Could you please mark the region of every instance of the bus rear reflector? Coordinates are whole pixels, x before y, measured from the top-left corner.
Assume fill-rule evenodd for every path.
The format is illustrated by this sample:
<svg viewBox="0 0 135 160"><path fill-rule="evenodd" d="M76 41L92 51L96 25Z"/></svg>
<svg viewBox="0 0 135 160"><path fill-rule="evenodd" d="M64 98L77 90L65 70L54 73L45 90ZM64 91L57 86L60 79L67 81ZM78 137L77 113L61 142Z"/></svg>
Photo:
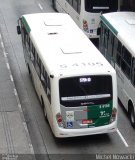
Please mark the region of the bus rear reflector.
<svg viewBox="0 0 135 160"><path fill-rule="evenodd" d="M89 124L93 123L93 120L91 120L83 119L82 122L82 124Z"/></svg>

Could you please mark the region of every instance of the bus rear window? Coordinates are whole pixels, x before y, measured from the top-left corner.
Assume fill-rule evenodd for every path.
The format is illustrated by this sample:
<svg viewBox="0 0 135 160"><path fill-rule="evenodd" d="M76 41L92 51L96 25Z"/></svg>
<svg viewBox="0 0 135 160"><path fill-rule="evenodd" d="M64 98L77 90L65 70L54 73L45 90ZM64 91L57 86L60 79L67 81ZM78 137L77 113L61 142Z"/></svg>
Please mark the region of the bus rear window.
<svg viewBox="0 0 135 160"><path fill-rule="evenodd" d="M85 0L85 10L88 12L102 12L105 13L103 12L117 11L118 9L118 0Z"/></svg>
<svg viewBox="0 0 135 160"><path fill-rule="evenodd" d="M105 76L101 76L95 75L97 76L89 76L66 78L60 79L59 84L60 102L62 105L70 107L78 106L82 106L86 104L95 104L106 103L104 102L112 99L112 80L111 76L107 75Z"/></svg>

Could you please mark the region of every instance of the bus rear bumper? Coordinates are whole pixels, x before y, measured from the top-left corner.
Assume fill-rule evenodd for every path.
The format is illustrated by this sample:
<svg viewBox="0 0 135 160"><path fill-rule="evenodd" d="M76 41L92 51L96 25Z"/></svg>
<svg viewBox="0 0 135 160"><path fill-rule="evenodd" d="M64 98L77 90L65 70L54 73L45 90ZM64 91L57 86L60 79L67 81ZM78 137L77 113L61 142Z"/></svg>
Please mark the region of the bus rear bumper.
<svg viewBox="0 0 135 160"><path fill-rule="evenodd" d="M55 131L54 134L55 132L55 137L62 138L71 137L84 136L98 134L103 134L107 133L116 132L117 130L117 122L114 122L110 124L105 126L97 127L78 129L70 129L58 128L56 129L55 127Z"/></svg>

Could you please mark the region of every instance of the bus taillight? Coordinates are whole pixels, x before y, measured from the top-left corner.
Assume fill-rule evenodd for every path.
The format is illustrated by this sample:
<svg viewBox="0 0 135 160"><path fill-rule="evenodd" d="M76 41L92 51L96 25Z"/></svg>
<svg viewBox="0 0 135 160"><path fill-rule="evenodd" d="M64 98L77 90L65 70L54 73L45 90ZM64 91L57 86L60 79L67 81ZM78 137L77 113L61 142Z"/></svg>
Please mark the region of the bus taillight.
<svg viewBox="0 0 135 160"><path fill-rule="evenodd" d="M56 120L58 124L59 127L64 127L61 114L59 113L57 113L56 116Z"/></svg>
<svg viewBox="0 0 135 160"><path fill-rule="evenodd" d="M62 117L60 113L57 113L56 115L56 119L58 123L61 123L62 121Z"/></svg>
<svg viewBox="0 0 135 160"><path fill-rule="evenodd" d="M59 113L56 114L56 119L59 126L60 127L64 128L62 127L64 127L61 114Z"/></svg>

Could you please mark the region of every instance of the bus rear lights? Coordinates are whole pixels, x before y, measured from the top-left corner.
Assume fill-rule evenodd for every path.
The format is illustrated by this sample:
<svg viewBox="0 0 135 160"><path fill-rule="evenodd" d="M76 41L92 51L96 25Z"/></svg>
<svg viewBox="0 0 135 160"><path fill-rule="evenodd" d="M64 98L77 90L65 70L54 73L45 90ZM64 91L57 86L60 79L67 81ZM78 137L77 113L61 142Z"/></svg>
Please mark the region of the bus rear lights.
<svg viewBox="0 0 135 160"><path fill-rule="evenodd" d="M65 128L65 125L63 124L62 117L60 113L57 113L56 115L56 119L59 126L60 127Z"/></svg>
<svg viewBox="0 0 135 160"><path fill-rule="evenodd" d="M91 120L83 119L82 122L82 124L92 124L93 122L93 120Z"/></svg>
<svg viewBox="0 0 135 160"><path fill-rule="evenodd" d="M88 22L85 20L83 20L83 29L85 32L89 32L88 26Z"/></svg>
<svg viewBox="0 0 135 160"><path fill-rule="evenodd" d="M58 123L62 123L62 117L60 113L57 113L56 115L56 119Z"/></svg>

